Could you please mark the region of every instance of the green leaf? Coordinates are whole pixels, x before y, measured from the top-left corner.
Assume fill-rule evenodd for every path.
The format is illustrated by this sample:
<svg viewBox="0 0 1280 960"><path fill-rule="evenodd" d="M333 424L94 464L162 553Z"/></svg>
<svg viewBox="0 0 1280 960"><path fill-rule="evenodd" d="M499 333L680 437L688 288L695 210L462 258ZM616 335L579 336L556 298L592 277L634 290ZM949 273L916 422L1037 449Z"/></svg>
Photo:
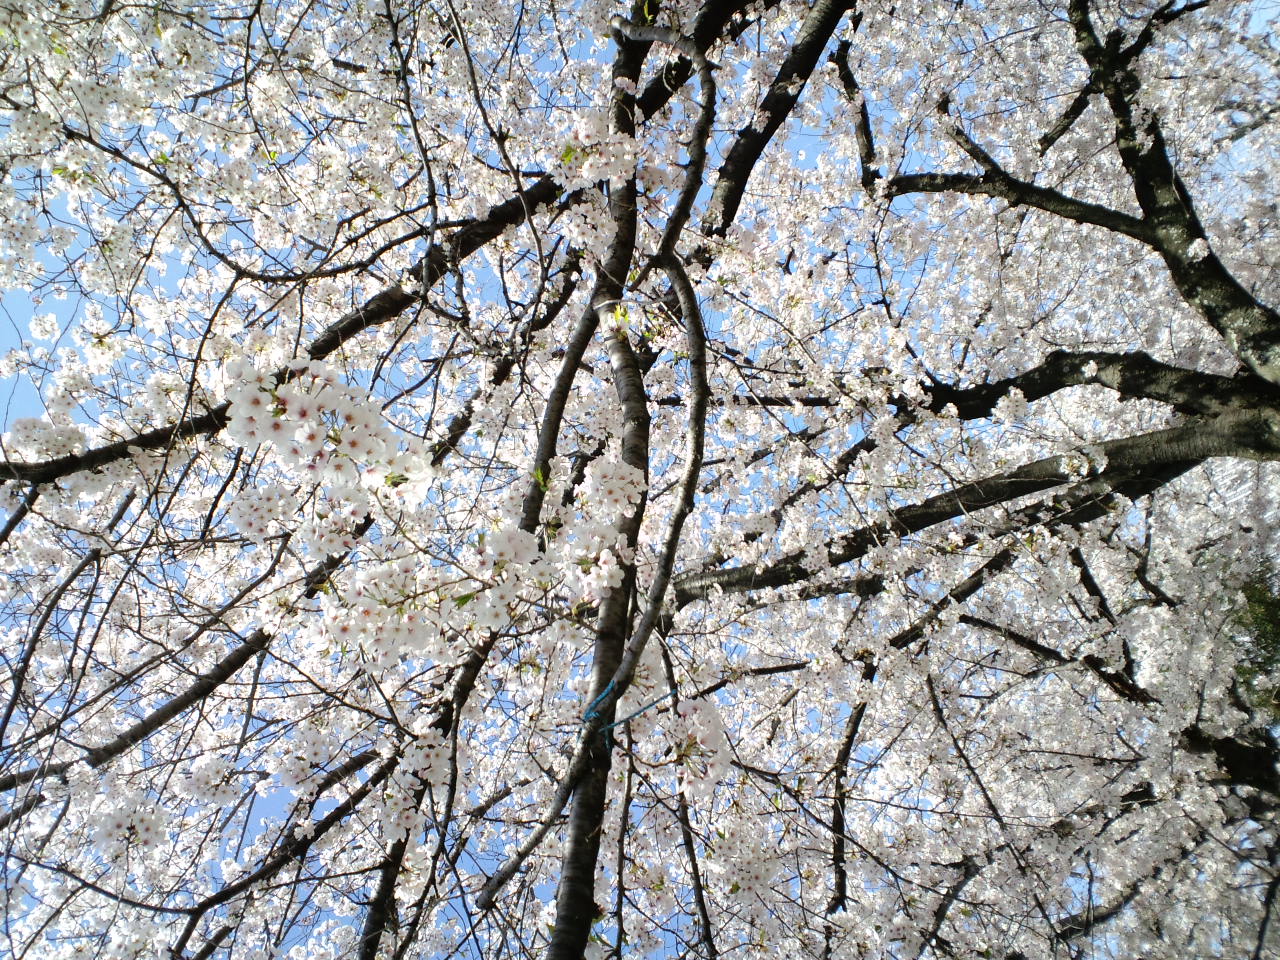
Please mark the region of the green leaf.
<svg viewBox="0 0 1280 960"><path fill-rule="evenodd" d="M1245 606L1239 618L1241 632L1239 639L1244 648L1236 667L1236 673L1257 708L1269 714L1275 720L1280 720L1280 589L1274 569L1269 564L1265 564L1243 587Z"/></svg>

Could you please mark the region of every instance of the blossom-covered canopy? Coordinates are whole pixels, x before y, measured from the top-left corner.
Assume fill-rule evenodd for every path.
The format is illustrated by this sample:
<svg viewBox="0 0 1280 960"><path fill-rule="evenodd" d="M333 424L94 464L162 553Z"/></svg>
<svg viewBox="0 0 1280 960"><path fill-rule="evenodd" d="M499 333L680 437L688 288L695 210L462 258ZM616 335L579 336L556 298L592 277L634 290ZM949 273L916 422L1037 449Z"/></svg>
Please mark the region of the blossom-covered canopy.
<svg viewBox="0 0 1280 960"><path fill-rule="evenodd" d="M3 948L16 958L501 958L1252 958L1280 951L1277 536L1280 444L1280 51L1273 4L1232 0L757 0L751 3L429 0L29 0L0 7L0 288L10 342L0 363L7 404L0 460L0 822Z"/></svg>

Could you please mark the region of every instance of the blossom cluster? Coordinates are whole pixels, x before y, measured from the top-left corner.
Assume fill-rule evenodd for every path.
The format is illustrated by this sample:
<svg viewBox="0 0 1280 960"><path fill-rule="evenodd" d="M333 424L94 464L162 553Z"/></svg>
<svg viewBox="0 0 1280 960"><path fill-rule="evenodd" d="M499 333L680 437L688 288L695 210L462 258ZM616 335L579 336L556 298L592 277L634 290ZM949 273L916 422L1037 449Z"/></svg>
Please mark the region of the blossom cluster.
<svg viewBox="0 0 1280 960"><path fill-rule="evenodd" d="M767 843L767 839L738 825L727 825L717 830L715 842L711 846L707 860L709 869L717 875L727 894L745 899L755 899L765 895L779 868L776 852Z"/></svg>
<svg viewBox="0 0 1280 960"><path fill-rule="evenodd" d="M693 700L682 700L676 705L673 732L682 766L680 773L680 790L692 800L704 799L712 793L730 769L732 755L721 715L710 700L702 698Z"/></svg>
<svg viewBox="0 0 1280 960"><path fill-rule="evenodd" d="M610 130L607 115L601 110L590 110L583 113L575 120L567 140L560 148L558 154L550 158L557 178L567 190L582 189L603 180L619 184L635 170L636 143L633 139Z"/></svg>
<svg viewBox="0 0 1280 960"><path fill-rule="evenodd" d="M294 363L282 383L277 376L254 368L242 360L231 360L226 368L230 409L227 431L230 437L245 445L272 443L283 462L303 476L330 483L352 484L357 480L353 467L384 466L394 459L398 445L375 405L341 380L336 371L317 361Z"/></svg>
<svg viewBox="0 0 1280 960"><path fill-rule="evenodd" d="M111 859L120 858L137 846L145 850L154 848L166 838L165 818L160 808L137 796L117 795L106 795L101 802L107 809L100 814L94 834L94 842L106 858Z"/></svg>
<svg viewBox="0 0 1280 960"><path fill-rule="evenodd" d="M26 417L14 420L11 428L0 443L11 456L32 459L57 458L68 456L81 452L84 448L86 440L83 430L77 426L68 422L57 423L39 418Z"/></svg>

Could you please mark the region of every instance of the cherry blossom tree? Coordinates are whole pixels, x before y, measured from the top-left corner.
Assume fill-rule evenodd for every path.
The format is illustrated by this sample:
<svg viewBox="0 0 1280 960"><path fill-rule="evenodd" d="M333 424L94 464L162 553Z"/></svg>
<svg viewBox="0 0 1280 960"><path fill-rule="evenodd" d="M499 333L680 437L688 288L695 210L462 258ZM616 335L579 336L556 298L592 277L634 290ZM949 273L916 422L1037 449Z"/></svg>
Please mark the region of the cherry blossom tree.
<svg viewBox="0 0 1280 960"><path fill-rule="evenodd" d="M3 948L12 957L378 957L1253 958L1280 951L1276 664L1241 627L1242 591L1275 561L1280 447L1280 42L1267 3L1203 0L662 2L394 0L29 0L0 8L0 286L19 339L0 375L38 391L39 407L11 410L0 452Z"/></svg>

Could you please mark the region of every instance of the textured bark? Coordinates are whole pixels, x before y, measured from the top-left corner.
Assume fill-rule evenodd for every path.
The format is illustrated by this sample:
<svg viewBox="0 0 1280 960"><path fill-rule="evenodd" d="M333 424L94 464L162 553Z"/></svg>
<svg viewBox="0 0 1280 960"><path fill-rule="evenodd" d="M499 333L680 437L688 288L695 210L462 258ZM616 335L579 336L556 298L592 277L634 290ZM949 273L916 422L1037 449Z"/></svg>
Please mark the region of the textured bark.
<svg viewBox="0 0 1280 960"><path fill-rule="evenodd" d="M566 829L567 839L556 897L556 922L547 953L549 960L581 959L595 919L604 912L594 899L594 887L612 756L612 738L588 734L584 769L575 789ZM649 415L640 367L622 329L606 334L614 386L625 419L621 458L648 478ZM634 555L624 566L623 580L602 603L595 628L590 695L594 704L606 698L629 631L631 606L635 585ZM636 226L636 186L634 178L610 193L609 206L615 234L599 276L591 304L603 315L621 300L634 249ZM613 77L635 83L648 43L621 39ZM615 84L611 113L613 129L633 134L632 99ZM636 546L646 501L643 494L631 514L621 522L619 533L633 552ZM589 717L594 709L600 722L612 723L615 699L587 709Z"/></svg>
<svg viewBox="0 0 1280 960"><path fill-rule="evenodd" d="M941 173L934 172L898 175L888 180L884 188L887 196L896 197L919 193L957 193L984 196L1006 200L1011 206L1025 205L1078 223L1096 226L1149 243L1153 234L1140 218L1093 203L1072 198L1054 190L1019 180L1002 172L989 171L983 174Z"/></svg>

